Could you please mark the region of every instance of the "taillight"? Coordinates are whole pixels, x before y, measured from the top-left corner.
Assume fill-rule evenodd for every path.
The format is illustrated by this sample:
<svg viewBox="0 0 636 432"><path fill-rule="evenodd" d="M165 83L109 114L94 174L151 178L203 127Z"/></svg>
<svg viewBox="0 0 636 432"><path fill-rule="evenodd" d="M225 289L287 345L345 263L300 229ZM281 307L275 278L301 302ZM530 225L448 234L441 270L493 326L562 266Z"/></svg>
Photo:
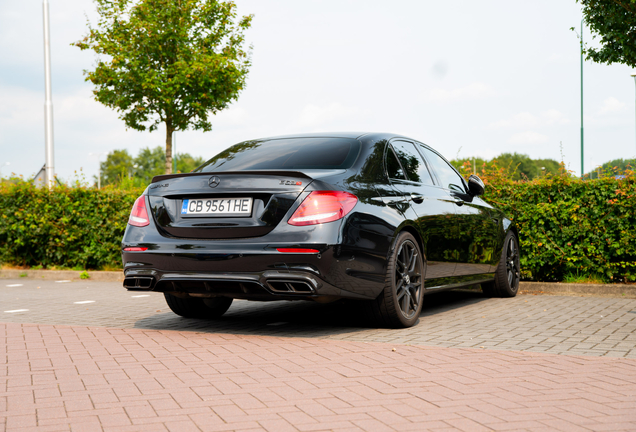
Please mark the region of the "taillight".
<svg viewBox="0 0 636 432"><path fill-rule="evenodd" d="M135 226L141 227L149 225L149 220L145 200L145 196L143 195L136 200L133 206L129 219L128 224Z"/></svg>
<svg viewBox="0 0 636 432"><path fill-rule="evenodd" d="M305 199L291 217L288 222L290 225L299 226L311 225L325 223L339 220L349 213L354 207L358 200L356 196L350 193L341 191L312 191Z"/></svg>

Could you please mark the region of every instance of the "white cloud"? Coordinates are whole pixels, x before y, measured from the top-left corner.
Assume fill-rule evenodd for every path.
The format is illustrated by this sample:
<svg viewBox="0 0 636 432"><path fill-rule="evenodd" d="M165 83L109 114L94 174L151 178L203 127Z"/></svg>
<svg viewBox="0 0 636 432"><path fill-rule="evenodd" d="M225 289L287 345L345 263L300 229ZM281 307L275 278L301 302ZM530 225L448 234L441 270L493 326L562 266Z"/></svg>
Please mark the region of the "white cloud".
<svg viewBox="0 0 636 432"><path fill-rule="evenodd" d="M431 89L428 95L428 99L433 102L446 103L468 100L481 99L493 96L495 93L494 89L485 83L479 82L474 82L467 86L450 90L439 88L435 88Z"/></svg>
<svg viewBox="0 0 636 432"><path fill-rule="evenodd" d="M508 143L517 145L540 144L544 143L548 141L548 137L542 134L532 131L524 131L526 132L517 133L512 136L508 141Z"/></svg>
<svg viewBox="0 0 636 432"><path fill-rule="evenodd" d="M622 111L626 108L626 104L613 97L608 97L610 98L605 99L598 113L600 115L617 113Z"/></svg>
<svg viewBox="0 0 636 432"><path fill-rule="evenodd" d="M566 124L570 121L559 111L555 109L551 109L538 114L540 115L535 115L528 112L523 112L516 114L509 118L500 120L489 124L488 129L523 129Z"/></svg>
<svg viewBox="0 0 636 432"><path fill-rule="evenodd" d="M347 118L349 118L356 114L358 110L354 108L344 106L338 103L332 103L326 106L319 106L311 104L306 105L300 114L298 121L300 127L318 127L325 124Z"/></svg>

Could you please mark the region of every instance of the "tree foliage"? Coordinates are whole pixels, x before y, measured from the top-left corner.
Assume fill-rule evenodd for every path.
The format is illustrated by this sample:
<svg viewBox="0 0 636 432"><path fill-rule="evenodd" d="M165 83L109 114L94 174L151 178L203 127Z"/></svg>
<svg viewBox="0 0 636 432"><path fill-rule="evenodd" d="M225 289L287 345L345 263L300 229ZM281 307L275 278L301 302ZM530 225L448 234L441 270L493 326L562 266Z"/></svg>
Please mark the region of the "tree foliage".
<svg viewBox="0 0 636 432"><path fill-rule="evenodd" d="M164 174L165 152L161 146L158 146L153 149L144 147L134 159L126 150L115 150L109 153L105 161L100 164L102 176L101 183L104 185L121 185L125 180L130 180L131 186L140 187L144 187L151 183L153 176ZM190 172L204 163L203 157L197 157L193 156L188 153L179 153L176 157L177 172L184 173Z"/></svg>
<svg viewBox="0 0 636 432"><path fill-rule="evenodd" d="M594 36L600 38L601 48L586 47L585 51L587 58L599 63L621 63L636 68L636 0L576 0L582 5L584 18Z"/></svg>
<svg viewBox="0 0 636 432"><path fill-rule="evenodd" d="M617 176L622 176L627 171L636 169L636 160L632 159L624 159L620 158L609 161L605 163L600 167L585 174L585 178L595 179L604 177Z"/></svg>
<svg viewBox="0 0 636 432"><path fill-rule="evenodd" d="M81 40L73 44L83 50L91 49L99 56L95 69L85 71L86 79L95 85L94 94L96 100L120 113L120 117L130 129L154 131L162 123L166 126L165 173L172 173L172 132L191 128L210 132L212 126L209 116L227 108L244 87L250 64L249 50L244 47L244 31L251 27L252 15L237 18L235 3L231 1L209 0L95 0L100 18L95 28L89 23L89 33Z"/></svg>
<svg viewBox="0 0 636 432"><path fill-rule="evenodd" d="M462 174L469 174L473 172L473 167L478 173L486 167L490 169L495 167L502 168L505 176L511 180L530 180L550 174L553 175L559 174L560 170L560 163L551 159L532 159L527 155L515 153L504 153L490 160L475 157L473 165L473 158L457 158L450 161Z"/></svg>

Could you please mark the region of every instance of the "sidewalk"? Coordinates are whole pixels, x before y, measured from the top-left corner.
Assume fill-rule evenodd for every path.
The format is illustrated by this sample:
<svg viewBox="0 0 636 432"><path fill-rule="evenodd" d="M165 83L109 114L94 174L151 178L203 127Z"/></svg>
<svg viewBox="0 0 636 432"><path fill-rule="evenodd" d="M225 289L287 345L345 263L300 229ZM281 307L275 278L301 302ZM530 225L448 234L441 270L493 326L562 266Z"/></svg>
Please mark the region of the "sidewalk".
<svg viewBox="0 0 636 432"><path fill-rule="evenodd" d="M213 431L242 430L275 432L333 430L337 431L478 430L576 431L581 430L635 430L636 421L636 360L618 358L565 356L525 352L415 346L314 339L169 331L7 323L0 325L0 431L83 431Z"/></svg>

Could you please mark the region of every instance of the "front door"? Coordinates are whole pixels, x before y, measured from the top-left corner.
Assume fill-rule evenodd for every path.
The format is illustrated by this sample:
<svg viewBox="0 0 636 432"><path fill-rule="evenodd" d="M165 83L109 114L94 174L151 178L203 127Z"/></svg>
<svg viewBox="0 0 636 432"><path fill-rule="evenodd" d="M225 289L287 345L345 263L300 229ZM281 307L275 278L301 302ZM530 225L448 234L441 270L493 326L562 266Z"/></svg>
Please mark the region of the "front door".
<svg viewBox="0 0 636 432"><path fill-rule="evenodd" d="M497 234L497 220L491 217L491 207L479 198L470 195L463 179L451 165L439 155L426 146L418 144L418 148L422 151L426 159L432 166L435 177L440 187L447 191L453 200L456 217L457 236L455 242L457 263L454 274L459 280L479 279L479 276L490 272L493 259L494 245Z"/></svg>

